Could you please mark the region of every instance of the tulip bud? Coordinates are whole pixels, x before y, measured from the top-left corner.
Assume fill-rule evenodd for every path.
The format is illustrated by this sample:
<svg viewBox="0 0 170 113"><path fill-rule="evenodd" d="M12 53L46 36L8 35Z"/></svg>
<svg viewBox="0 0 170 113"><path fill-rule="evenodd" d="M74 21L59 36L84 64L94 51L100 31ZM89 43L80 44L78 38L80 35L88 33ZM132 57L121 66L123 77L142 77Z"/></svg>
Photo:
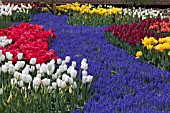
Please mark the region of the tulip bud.
<svg viewBox="0 0 170 113"><path fill-rule="evenodd" d="M6 57L8 60L12 60L13 55L9 52L6 52Z"/></svg>
<svg viewBox="0 0 170 113"><path fill-rule="evenodd" d="M66 63L69 63L70 61L70 56L66 56L65 59Z"/></svg>
<svg viewBox="0 0 170 113"><path fill-rule="evenodd" d="M5 60L5 56L3 55L1 55L1 61L4 61Z"/></svg>
<svg viewBox="0 0 170 113"><path fill-rule="evenodd" d="M87 71L83 70L82 73L83 76L87 76Z"/></svg>
<svg viewBox="0 0 170 113"><path fill-rule="evenodd" d="M19 82L18 80L18 85L19 87L23 87L24 85L23 81L21 79Z"/></svg>
<svg viewBox="0 0 170 113"><path fill-rule="evenodd" d="M41 64L36 64L36 69L39 70L41 66L39 65Z"/></svg>
<svg viewBox="0 0 170 113"><path fill-rule="evenodd" d="M64 71L67 71L67 65L65 63L64 67Z"/></svg>
<svg viewBox="0 0 170 113"><path fill-rule="evenodd" d="M12 96L11 94L8 98L7 103L9 104L12 100Z"/></svg>
<svg viewBox="0 0 170 113"><path fill-rule="evenodd" d="M88 68L88 64L84 62L81 64L81 69L87 70Z"/></svg>
<svg viewBox="0 0 170 113"><path fill-rule="evenodd" d="M59 57L57 60L57 64L61 64L62 61Z"/></svg>
<svg viewBox="0 0 170 113"><path fill-rule="evenodd" d="M31 58L30 63L31 65L35 65L36 63L36 58Z"/></svg>
<svg viewBox="0 0 170 113"><path fill-rule="evenodd" d="M75 69L76 65L76 62L74 61L72 61L72 65Z"/></svg>
<svg viewBox="0 0 170 113"><path fill-rule="evenodd" d="M72 89L73 88L69 87L69 93L72 94Z"/></svg>
<svg viewBox="0 0 170 113"><path fill-rule="evenodd" d="M35 70L35 66L31 66L30 72L34 72Z"/></svg>
<svg viewBox="0 0 170 113"><path fill-rule="evenodd" d="M87 77L87 82L91 83L93 79L93 76L89 75Z"/></svg>
<svg viewBox="0 0 170 113"><path fill-rule="evenodd" d="M81 63L85 62L86 63L87 63L87 59L85 58L84 57Z"/></svg>
<svg viewBox="0 0 170 113"><path fill-rule="evenodd" d="M64 59L61 64L63 67L66 63L66 61Z"/></svg>
<svg viewBox="0 0 170 113"><path fill-rule="evenodd" d="M23 53L18 53L18 60L22 60L23 56Z"/></svg>
<svg viewBox="0 0 170 113"><path fill-rule="evenodd" d="M87 81L87 76L82 76L82 82L84 85Z"/></svg>

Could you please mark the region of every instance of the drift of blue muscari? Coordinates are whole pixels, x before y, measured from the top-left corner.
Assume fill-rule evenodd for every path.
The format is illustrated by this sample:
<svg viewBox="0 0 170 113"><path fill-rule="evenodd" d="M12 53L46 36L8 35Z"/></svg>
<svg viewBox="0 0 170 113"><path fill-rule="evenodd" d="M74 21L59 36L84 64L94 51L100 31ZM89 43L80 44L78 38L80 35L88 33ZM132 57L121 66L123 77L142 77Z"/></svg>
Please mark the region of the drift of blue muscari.
<svg viewBox="0 0 170 113"><path fill-rule="evenodd" d="M120 49L108 43L104 38L104 31L102 27L82 26L72 26L67 24L67 16L57 16L53 15L46 13L48 14L38 14L34 15L35 20L30 23L35 24L40 24L46 27L45 29L53 28L56 34L57 34L57 38L53 39L49 49L55 49L56 55L63 59L66 56L70 56L72 60L78 62L77 67L80 67L80 63L83 58L87 58L89 66L88 67L88 74L94 75L93 76L98 79L94 83L92 88L94 96L85 104L84 109L84 113L108 113L119 112L123 113L127 112L132 113L152 113L159 112L170 111L170 97L169 93L170 83L170 73L151 66L147 63L141 63L139 58L136 61L135 57ZM113 75L112 71L117 72ZM78 110L74 112L80 112Z"/></svg>

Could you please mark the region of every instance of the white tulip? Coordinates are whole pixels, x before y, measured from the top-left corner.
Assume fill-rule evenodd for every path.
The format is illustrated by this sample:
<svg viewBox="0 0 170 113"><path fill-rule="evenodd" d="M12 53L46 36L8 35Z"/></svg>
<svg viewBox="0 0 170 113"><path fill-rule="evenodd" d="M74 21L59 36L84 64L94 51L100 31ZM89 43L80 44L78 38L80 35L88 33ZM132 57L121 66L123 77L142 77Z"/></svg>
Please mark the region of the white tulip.
<svg viewBox="0 0 170 113"><path fill-rule="evenodd" d="M87 76L87 71L83 70L82 73L83 76Z"/></svg>
<svg viewBox="0 0 170 113"><path fill-rule="evenodd" d="M29 74L29 70L25 69L23 71L22 69L22 74L26 74L25 75Z"/></svg>
<svg viewBox="0 0 170 113"><path fill-rule="evenodd" d="M62 80L58 78L57 79L57 86L60 87L61 87L62 83Z"/></svg>
<svg viewBox="0 0 170 113"><path fill-rule="evenodd" d="M12 63L11 65L10 63L8 72L10 73L14 73L15 71L15 67Z"/></svg>
<svg viewBox="0 0 170 113"><path fill-rule="evenodd" d="M25 66L25 61L21 61L21 65L20 63L21 67L23 67Z"/></svg>
<svg viewBox="0 0 170 113"><path fill-rule="evenodd" d="M18 61L15 65L15 70L19 70L20 68L20 63Z"/></svg>
<svg viewBox="0 0 170 113"><path fill-rule="evenodd" d="M21 79L19 82L18 80L18 85L19 87L23 87L24 85L23 81Z"/></svg>
<svg viewBox="0 0 170 113"><path fill-rule="evenodd" d="M29 3L28 5L29 9L32 9L32 7Z"/></svg>
<svg viewBox="0 0 170 113"><path fill-rule="evenodd" d="M61 71L58 69L57 68L56 74L57 76L61 74Z"/></svg>
<svg viewBox="0 0 170 113"><path fill-rule="evenodd" d="M84 85L87 81L87 76L82 76L82 82Z"/></svg>
<svg viewBox="0 0 170 113"><path fill-rule="evenodd" d="M72 65L75 69L76 65L76 62L74 61L72 61Z"/></svg>
<svg viewBox="0 0 170 113"><path fill-rule="evenodd" d="M87 82L91 83L93 79L93 76L89 75L87 77Z"/></svg>
<svg viewBox="0 0 170 113"><path fill-rule="evenodd" d="M35 66L31 66L30 71L30 72L34 72L35 70Z"/></svg>
<svg viewBox="0 0 170 113"><path fill-rule="evenodd" d="M22 60L23 57L23 53L18 53L17 57L18 55L18 60Z"/></svg>
<svg viewBox="0 0 170 113"><path fill-rule="evenodd" d="M11 16L12 16L12 11L8 11L8 15Z"/></svg>
<svg viewBox="0 0 170 113"><path fill-rule="evenodd" d="M64 59L61 64L62 66L66 64L67 63Z"/></svg>
<svg viewBox="0 0 170 113"><path fill-rule="evenodd" d="M59 70L62 72L60 73L64 72L64 66L60 65L59 68Z"/></svg>
<svg viewBox="0 0 170 113"><path fill-rule="evenodd" d="M62 61L59 57L57 60L57 64L61 64Z"/></svg>
<svg viewBox="0 0 170 113"><path fill-rule="evenodd" d="M31 75L27 75L25 81L26 83L30 83L32 80L32 76Z"/></svg>
<svg viewBox="0 0 170 113"><path fill-rule="evenodd" d="M39 86L41 82L41 79L37 77L34 77L33 82L33 86Z"/></svg>
<svg viewBox="0 0 170 113"><path fill-rule="evenodd" d="M41 66L39 65L41 64L36 64L36 69L39 70Z"/></svg>
<svg viewBox="0 0 170 113"><path fill-rule="evenodd" d="M3 73L7 73L8 69L9 68L5 65L2 65L2 71Z"/></svg>
<svg viewBox="0 0 170 113"><path fill-rule="evenodd" d="M70 70L74 70L74 68L75 67L71 66L67 69L67 73L70 74Z"/></svg>
<svg viewBox="0 0 170 113"><path fill-rule="evenodd" d="M64 67L64 71L67 71L67 65L65 63Z"/></svg>
<svg viewBox="0 0 170 113"><path fill-rule="evenodd" d="M52 80L58 79L57 78L57 74L52 74Z"/></svg>
<svg viewBox="0 0 170 113"><path fill-rule="evenodd" d="M55 60L53 58L50 62L50 64L55 64Z"/></svg>
<svg viewBox="0 0 170 113"><path fill-rule="evenodd" d="M35 65L36 63L36 58L31 58L30 63L31 65Z"/></svg>
<svg viewBox="0 0 170 113"><path fill-rule="evenodd" d="M70 72L70 74L72 78L76 78L77 74L77 71L73 69L71 69Z"/></svg>
<svg viewBox="0 0 170 113"><path fill-rule="evenodd" d="M88 64L84 62L81 64L81 69L87 70L88 68Z"/></svg>
<svg viewBox="0 0 170 113"><path fill-rule="evenodd" d="M66 56L65 59L66 63L69 63L71 58L69 57L71 56Z"/></svg>
<svg viewBox="0 0 170 113"><path fill-rule="evenodd" d="M37 74L36 78L37 77L41 79L41 74Z"/></svg>
<svg viewBox="0 0 170 113"><path fill-rule="evenodd" d="M61 89L62 87L64 89L66 86L66 82L62 81L61 85Z"/></svg>
<svg viewBox="0 0 170 113"><path fill-rule="evenodd" d="M22 73L20 73L17 71L15 71L14 74L14 78L19 79L21 74Z"/></svg>
<svg viewBox="0 0 170 113"><path fill-rule="evenodd" d="M50 79L44 78L42 81L43 85L46 86L50 86Z"/></svg>
<svg viewBox="0 0 170 113"><path fill-rule="evenodd" d="M1 55L1 61L4 61L5 60L5 56L3 55Z"/></svg>
<svg viewBox="0 0 170 113"><path fill-rule="evenodd" d="M85 59L84 57L81 62L81 63L85 62L86 64L87 60L86 57Z"/></svg>
<svg viewBox="0 0 170 113"><path fill-rule="evenodd" d="M67 74L63 74L62 76L62 80L66 82L67 84L69 81L69 76Z"/></svg>
<svg viewBox="0 0 170 113"><path fill-rule="evenodd" d="M40 73L47 73L47 69L48 71L47 66L45 63L44 63L43 63L40 68Z"/></svg>
<svg viewBox="0 0 170 113"><path fill-rule="evenodd" d="M69 77L69 84L72 85L73 83L73 78L71 77Z"/></svg>
<svg viewBox="0 0 170 113"><path fill-rule="evenodd" d="M56 89L57 87L57 83L56 82L52 82L52 89Z"/></svg>
<svg viewBox="0 0 170 113"><path fill-rule="evenodd" d="M9 52L6 52L6 57L8 60L12 60L13 55Z"/></svg>
<svg viewBox="0 0 170 113"><path fill-rule="evenodd" d="M3 89L1 87L0 89L0 95L4 94L3 93Z"/></svg>

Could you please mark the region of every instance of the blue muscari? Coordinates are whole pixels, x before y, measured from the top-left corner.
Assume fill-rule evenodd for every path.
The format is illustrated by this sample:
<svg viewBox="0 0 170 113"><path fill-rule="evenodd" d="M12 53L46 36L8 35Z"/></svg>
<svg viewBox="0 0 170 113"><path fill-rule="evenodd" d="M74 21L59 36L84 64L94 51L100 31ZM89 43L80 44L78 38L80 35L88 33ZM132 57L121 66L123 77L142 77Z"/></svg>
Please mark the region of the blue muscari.
<svg viewBox="0 0 170 113"><path fill-rule="evenodd" d="M92 75L98 80L94 82L92 89L95 96L86 103L84 107L84 113L147 113L165 113L170 112L170 73L151 66L147 63L142 63L139 59L135 59L135 57L129 54L125 51L118 48L108 43L104 38L104 32L103 27L83 26L72 26L67 23L67 15L60 16L56 16L51 14L45 13L47 14L38 14L34 15L35 20L29 23L43 25L47 29L53 28L56 34L57 34L57 38L53 39L49 49L55 49L56 55L63 59L67 55L71 56L72 60L76 61L78 64L77 68L80 66L80 62L83 58L87 58L89 66L88 73ZM110 70L114 70L118 74L112 74ZM73 112L76 113L80 111L78 110Z"/></svg>

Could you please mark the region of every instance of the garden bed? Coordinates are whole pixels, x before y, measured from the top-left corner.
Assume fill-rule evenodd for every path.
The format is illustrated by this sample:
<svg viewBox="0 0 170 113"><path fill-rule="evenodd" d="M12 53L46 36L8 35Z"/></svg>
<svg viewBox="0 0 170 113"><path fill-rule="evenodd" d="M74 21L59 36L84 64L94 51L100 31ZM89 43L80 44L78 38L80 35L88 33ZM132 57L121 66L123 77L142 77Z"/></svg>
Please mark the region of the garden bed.
<svg viewBox="0 0 170 113"><path fill-rule="evenodd" d="M169 19L159 14L153 10L146 11L142 11L136 15L127 9L123 11L118 8L106 8L108 9L98 8L101 11L91 10L91 5L81 6L88 10L79 10L64 6L55 6L54 14L52 14L45 9L46 13L35 13L31 16L29 15L28 23L23 22L15 23L15 26L0 29L1 42L0 51L1 65L0 82L0 112L4 113L15 112L22 112L26 113L39 112L51 113L55 112L59 112L63 113L67 112L80 113L78 112L91 113L130 112L128 113L145 112L151 113L160 112L170 112L170 99L169 90L170 86L169 57L169 46L157 48L157 45L166 43L169 44L169 38L170 34L169 27ZM20 19L24 20L21 13ZM80 4L73 4L77 7ZM143 14L147 12L151 15ZM139 12L140 8L135 11Z"/></svg>

